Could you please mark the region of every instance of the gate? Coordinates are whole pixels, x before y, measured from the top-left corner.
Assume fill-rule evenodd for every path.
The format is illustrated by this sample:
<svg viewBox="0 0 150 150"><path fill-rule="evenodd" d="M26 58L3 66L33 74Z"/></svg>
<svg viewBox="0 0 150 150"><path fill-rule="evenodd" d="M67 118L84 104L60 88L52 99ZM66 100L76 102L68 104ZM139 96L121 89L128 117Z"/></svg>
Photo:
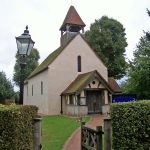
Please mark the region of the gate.
<svg viewBox="0 0 150 150"><path fill-rule="evenodd" d="M97 125L96 130L83 126L86 124L83 121L81 124L81 150L102 150L103 145L102 144L102 134L104 134L104 132L102 130L102 126L98 126Z"/></svg>

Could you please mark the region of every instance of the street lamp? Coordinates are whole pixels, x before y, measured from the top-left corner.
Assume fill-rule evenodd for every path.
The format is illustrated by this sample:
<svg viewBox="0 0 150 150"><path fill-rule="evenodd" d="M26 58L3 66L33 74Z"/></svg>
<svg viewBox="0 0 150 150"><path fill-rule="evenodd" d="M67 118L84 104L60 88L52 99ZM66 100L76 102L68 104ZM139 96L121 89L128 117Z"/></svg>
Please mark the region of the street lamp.
<svg viewBox="0 0 150 150"><path fill-rule="evenodd" d="M31 37L29 33L28 26L26 26L26 29L25 29L23 34L20 36L16 37L16 41L17 45L19 58L20 66L20 91L19 104L23 104L23 99L24 83L24 69L26 65L27 61L27 58L30 54L35 42L31 39Z"/></svg>

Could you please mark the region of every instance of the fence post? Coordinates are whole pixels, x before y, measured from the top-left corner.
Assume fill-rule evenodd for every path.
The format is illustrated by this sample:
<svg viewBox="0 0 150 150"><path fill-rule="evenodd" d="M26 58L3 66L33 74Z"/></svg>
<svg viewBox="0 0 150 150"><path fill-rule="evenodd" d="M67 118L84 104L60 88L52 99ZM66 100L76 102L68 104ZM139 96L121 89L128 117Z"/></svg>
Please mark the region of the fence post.
<svg viewBox="0 0 150 150"><path fill-rule="evenodd" d="M42 129L41 126L41 122L42 118L39 116L33 119L34 121L34 150L40 150L42 148L41 141L41 136L42 132L41 134Z"/></svg>
<svg viewBox="0 0 150 150"><path fill-rule="evenodd" d="M106 117L105 119L104 117L104 148L105 146L104 150L111 150L111 118L110 117Z"/></svg>
<svg viewBox="0 0 150 150"><path fill-rule="evenodd" d="M97 126L96 129L98 132L96 139L97 137L97 150L102 150L103 145L102 140L102 135L103 131L102 130L102 126Z"/></svg>
<svg viewBox="0 0 150 150"><path fill-rule="evenodd" d="M84 124L86 123L81 121L81 146L80 150L82 150L82 137L83 139L82 133L83 135L82 129L83 125L86 125Z"/></svg>

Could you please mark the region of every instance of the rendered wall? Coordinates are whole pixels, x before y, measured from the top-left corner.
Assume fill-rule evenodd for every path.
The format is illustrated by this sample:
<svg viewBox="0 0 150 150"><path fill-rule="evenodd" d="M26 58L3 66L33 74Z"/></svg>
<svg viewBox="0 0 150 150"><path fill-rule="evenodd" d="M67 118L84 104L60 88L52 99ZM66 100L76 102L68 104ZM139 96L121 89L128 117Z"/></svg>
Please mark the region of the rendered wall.
<svg viewBox="0 0 150 150"><path fill-rule="evenodd" d="M24 104L27 105L36 105L39 109L39 113L46 114L48 114L48 96L49 86L48 71L46 70L41 73L35 76L28 80L28 84L25 84L24 89ZM43 94L41 94L41 80L43 83ZM32 84L33 86L33 97L32 94Z"/></svg>
<svg viewBox="0 0 150 150"><path fill-rule="evenodd" d="M107 82L108 79L107 74L107 69L101 61L95 54L87 44L82 38L80 35L77 35L71 42L62 52L52 63L49 67L48 77L50 80L49 99L49 114L59 114L60 112L61 105L60 101L61 101L60 95L70 84L78 75L79 74L77 70L77 57L81 55L82 72L79 73L83 73L88 72L95 70L99 71L99 72Z"/></svg>
<svg viewBox="0 0 150 150"><path fill-rule="evenodd" d="M66 108L66 115L74 115L72 116L76 115L74 116L87 115L88 113L88 111L87 106L79 106L71 105L67 105Z"/></svg>

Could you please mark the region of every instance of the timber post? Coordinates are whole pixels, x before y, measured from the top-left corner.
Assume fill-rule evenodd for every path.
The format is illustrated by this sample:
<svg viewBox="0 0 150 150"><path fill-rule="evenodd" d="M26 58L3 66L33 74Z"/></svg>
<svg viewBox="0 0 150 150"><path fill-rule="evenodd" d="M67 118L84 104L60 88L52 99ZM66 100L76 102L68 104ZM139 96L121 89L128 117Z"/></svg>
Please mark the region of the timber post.
<svg viewBox="0 0 150 150"><path fill-rule="evenodd" d="M104 117L104 150L111 150L111 145L112 147L111 142L111 118L110 117L106 117L105 119Z"/></svg>
<svg viewBox="0 0 150 150"><path fill-rule="evenodd" d="M40 150L42 148L41 141L42 132L41 123L42 118L39 116L33 119L34 121L34 150Z"/></svg>
<svg viewBox="0 0 150 150"><path fill-rule="evenodd" d="M85 124L86 123L81 121L81 143L80 146L81 144L80 150L84 149L82 147L82 143L83 139L82 138L83 138L82 133L83 135L82 131L82 128Z"/></svg>
<svg viewBox="0 0 150 150"><path fill-rule="evenodd" d="M102 126L97 126L96 129L97 133L98 131L97 138L97 150L98 150L102 149L103 145L102 140L102 135L103 131L102 130Z"/></svg>

